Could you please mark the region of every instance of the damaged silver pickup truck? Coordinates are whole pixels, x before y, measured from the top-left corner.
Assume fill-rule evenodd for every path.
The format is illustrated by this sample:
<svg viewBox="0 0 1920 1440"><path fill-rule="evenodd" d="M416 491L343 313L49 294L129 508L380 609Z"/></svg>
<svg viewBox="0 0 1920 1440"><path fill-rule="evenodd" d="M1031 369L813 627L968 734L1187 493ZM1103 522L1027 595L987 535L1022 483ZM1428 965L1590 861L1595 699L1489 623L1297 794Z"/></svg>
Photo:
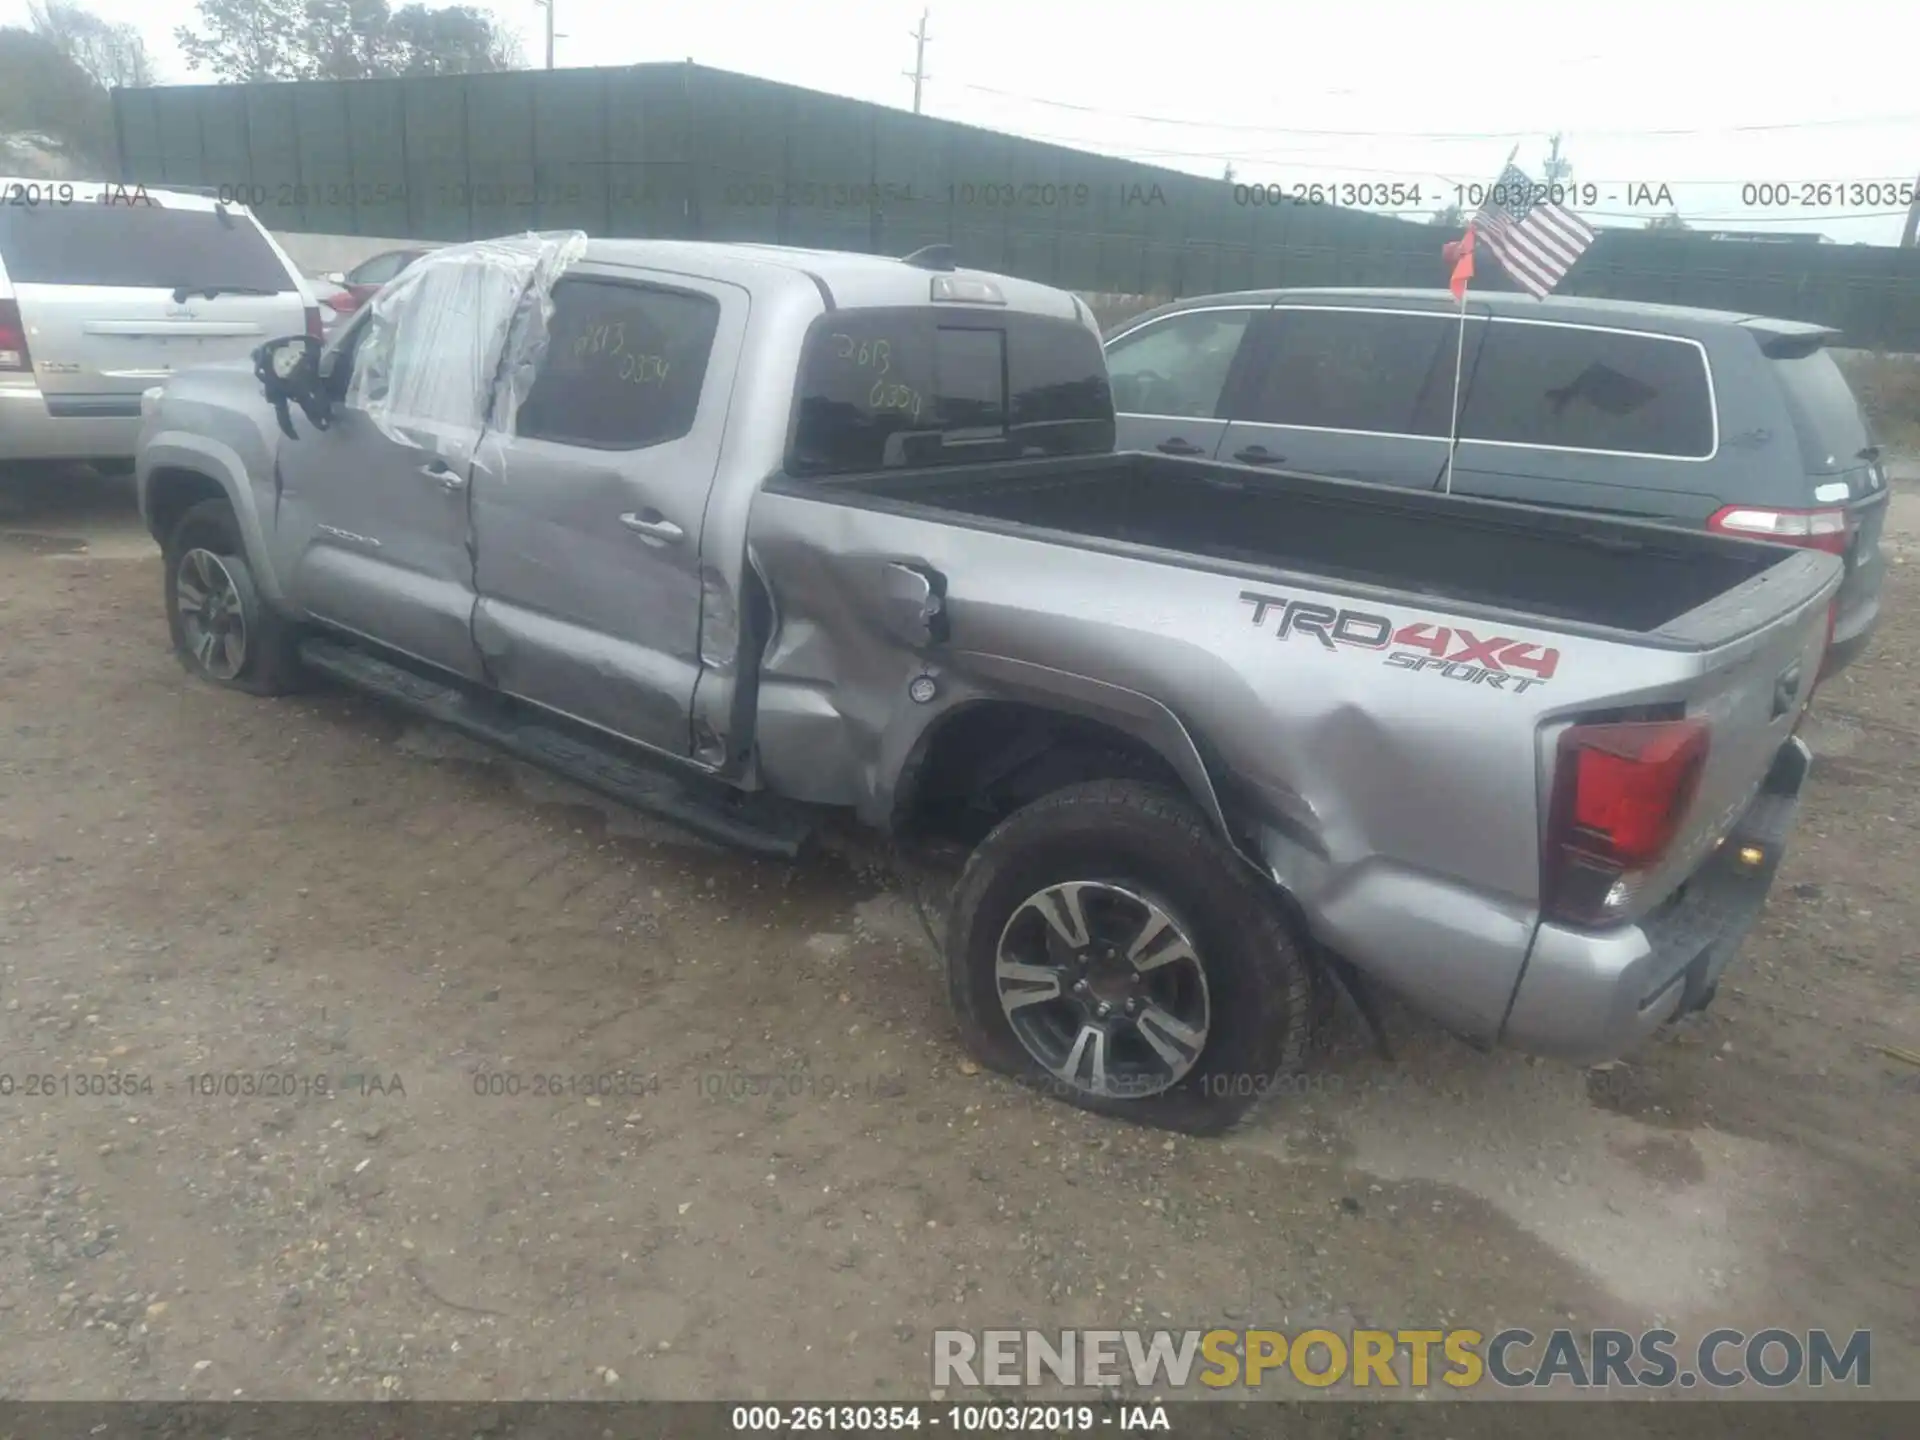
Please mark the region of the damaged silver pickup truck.
<svg viewBox="0 0 1920 1440"><path fill-rule="evenodd" d="M1362 1002L1383 985L1462 1036L1590 1062L1616 1056L1708 999L1771 885L1811 757L1794 735L1824 654L1841 563L1833 556L1708 534L1158 455L1112 453L1115 420L1096 324L1072 295L955 266L943 246L905 258L560 234L454 246L423 259L324 345L289 336L245 363L188 370L148 395L137 469L142 515L164 548L166 612L183 662L210 682L270 694L316 673L386 696L640 807L766 854L793 855L826 806L901 836L944 836L972 847L946 926L950 990L967 1043L984 1062L1085 1107L1197 1133L1221 1130L1303 1065L1335 985Z"/></svg>

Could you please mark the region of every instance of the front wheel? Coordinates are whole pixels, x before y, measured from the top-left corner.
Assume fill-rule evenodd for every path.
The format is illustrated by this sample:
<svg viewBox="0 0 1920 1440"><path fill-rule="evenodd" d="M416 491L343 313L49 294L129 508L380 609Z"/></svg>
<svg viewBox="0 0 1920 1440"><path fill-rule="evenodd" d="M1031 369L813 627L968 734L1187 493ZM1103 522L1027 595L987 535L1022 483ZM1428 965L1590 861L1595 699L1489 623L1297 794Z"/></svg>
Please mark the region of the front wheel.
<svg viewBox="0 0 1920 1440"><path fill-rule="evenodd" d="M280 694L297 687L298 669L291 630L263 601L255 587L233 513L224 500L207 500L191 507L175 526L162 553L165 570L164 595L173 647L188 672L218 685L261 695Z"/></svg>
<svg viewBox="0 0 1920 1440"><path fill-rule="evenodd" d="M1312 1029L1315 976L1272 899L1183 798L1161 787L1137 782L1099 781L1058 790L1008 817L974 852L956 890L947 943L950 992L969 1047L985 1064L1086 1109L1186 1133L1214 1135L1230 1127L1305 1063Z"/></svg>

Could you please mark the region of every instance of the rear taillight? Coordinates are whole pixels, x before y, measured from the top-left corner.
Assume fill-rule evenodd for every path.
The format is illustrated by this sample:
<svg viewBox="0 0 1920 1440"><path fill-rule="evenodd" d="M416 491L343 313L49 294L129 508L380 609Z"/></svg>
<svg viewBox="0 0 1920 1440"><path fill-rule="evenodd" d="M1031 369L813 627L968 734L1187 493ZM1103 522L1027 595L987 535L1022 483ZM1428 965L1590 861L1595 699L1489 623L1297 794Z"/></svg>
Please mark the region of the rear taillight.
<svg viewBox="0 0 1920 1440"><path fill-rule="evenodd" d="M316 341L321 341L325 339L325 332L323 320L320 310L317 305L305 307L306 331L307 336Z"/></svg>
<svg viewBox="0 0 1920 1440"><path fill-rule="evenodd" d="M1793 510L1750 506L1727 506L1715 513L1708 521L1708 528L1721 533L1767 540L1844 555L1851 542L1852 522L1848 512L1842 509Z"/></svg>
<svg viewBox="0 0 1920 1440"><path fill-rule="evenodd" d="M1548 918L1583 925L1611 924L1629 908L1642 880L1660 864L1680 830L1697 791L1709 749L1709 728L1703 720L1681 719L1570 726L1558 742L1553 793L1543 864L1543 910Z"/></svg>
<svg viewBox="0 0 1920 1440"><path fill-rule="evenodd" d="M322 302L338 314L344 315L353 312L358 306L358 299L352 292L342 291L329 296Z"/></svg>
<svg viewBox="0 0 1920 1440"><path fill-rule="evenodd" d="M16 300L0 299L0 372L32 372L32 363L25 330Z"/></svg>

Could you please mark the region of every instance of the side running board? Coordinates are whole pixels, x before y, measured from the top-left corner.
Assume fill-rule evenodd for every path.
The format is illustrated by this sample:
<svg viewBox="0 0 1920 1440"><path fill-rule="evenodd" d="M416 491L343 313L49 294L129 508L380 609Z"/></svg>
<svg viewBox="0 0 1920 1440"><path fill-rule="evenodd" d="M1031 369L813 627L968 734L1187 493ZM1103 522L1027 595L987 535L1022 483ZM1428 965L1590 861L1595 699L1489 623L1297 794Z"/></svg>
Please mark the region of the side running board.
<svg viewBox="0 0 1920 1440"><path fill-rule="evenodd" d="M677 824L715 842L772 857L794 859L813 826L803 808L773 797L750 794L695 774L677 774L667 763L652 763L617 746L575 736L503 699L472 693L350 645L312 637L299 646L300 659L314 671L404 707L640 811Z"/></svg>

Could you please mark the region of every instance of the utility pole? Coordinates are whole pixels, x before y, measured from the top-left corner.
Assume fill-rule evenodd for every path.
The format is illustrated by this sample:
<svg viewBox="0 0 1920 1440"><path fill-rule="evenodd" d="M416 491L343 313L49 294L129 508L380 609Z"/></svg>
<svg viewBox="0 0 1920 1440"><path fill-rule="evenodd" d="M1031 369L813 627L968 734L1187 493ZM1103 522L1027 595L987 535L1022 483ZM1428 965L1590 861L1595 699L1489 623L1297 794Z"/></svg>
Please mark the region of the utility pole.
<svg viewBox="0 0 1920 1440"><path fill-rule="evenodd" d="M1920 244L1920 181L1916 181L1915 194L1904 223L1902 237L1900 244L1902 248L1914 248Z"/></svg>
<svg viewBox="0 0 1920 1440"><path fill-rule="evenodd" d="M1572 170L1571 163L1561 157L1561 135L1557 133L1551 137L1549 156L1543 168L1543 173L1548 184L1558 184L1569 176Z"/></svg>
<svg viewBox="0 0 1920 1440"><path fill-rule="evenodd" d="M545 9L545 68L549 70L554 69L556 30L555 32L555 0L534 0L535 4Z"/></svg>
<svg viewBox="0 0 1920 1440"><path fill-rule="evenodd" d="M927 32L928 11L924 9L918 27L914 32L909 32L916 40L916 59L913 71L903 73L913 79L913 112L920 115L922 106L922 87L926 76L924 66L925 47L929 39Z"/></svg>

